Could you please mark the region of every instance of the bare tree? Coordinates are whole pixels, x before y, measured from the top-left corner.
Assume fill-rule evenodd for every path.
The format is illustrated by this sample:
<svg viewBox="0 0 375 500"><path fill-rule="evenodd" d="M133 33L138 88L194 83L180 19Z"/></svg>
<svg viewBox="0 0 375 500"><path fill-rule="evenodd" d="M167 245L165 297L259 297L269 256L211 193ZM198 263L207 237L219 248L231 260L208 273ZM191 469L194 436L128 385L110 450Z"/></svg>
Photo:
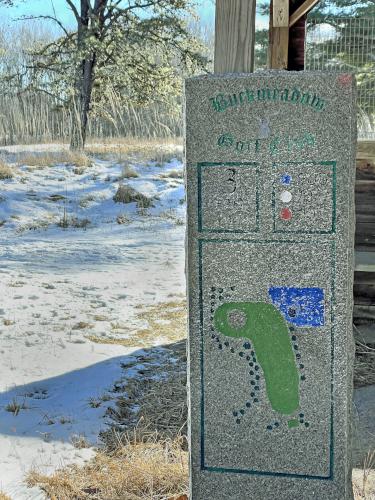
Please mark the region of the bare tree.
<svg viewBox="0 0 375 500"><path fill-rule="evenodd" d="M98 102L105 97L106 89L109 85L124 97L144 102L148 102L158 95L171 91L176 84L175 77L183 71L191 71L205 66L206 60L201 54L201 47L187 28L188 17L192 15L190 0L79 0L79 7L71 0L65 0L72 12L76 23L76 30L70 30L61 23L56 14L32 16L36 18L54 21L62 31L62 35L33 53L32 69L48 75L36 89L56 96L69 104L72 118L71 129L71 149L82 149L86 140L88 116L93 106L93 95ZM0 3L11 5L13 0L0 0Z"/></svg>

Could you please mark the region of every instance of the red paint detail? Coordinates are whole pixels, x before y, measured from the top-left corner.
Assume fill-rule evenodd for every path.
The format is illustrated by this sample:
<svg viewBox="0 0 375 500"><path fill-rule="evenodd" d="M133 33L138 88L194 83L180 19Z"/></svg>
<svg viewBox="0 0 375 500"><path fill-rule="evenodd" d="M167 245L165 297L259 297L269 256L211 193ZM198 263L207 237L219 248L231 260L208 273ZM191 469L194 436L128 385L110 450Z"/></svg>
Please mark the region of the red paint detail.
<svg viewBox="0 0 375 500"><path fill-rule="evenodd" d="M342 86L350 86L352 82L352 75L350 74L343 74L338 76L338 81L341 85Z"/></svg>
<svg viewBox="0 0 375 500"><path fill-rule="evenodd" d="M292 217L292 211L287 207L285 207L281 209L280 214L280 218L284 220L290 220Z"/></svg>

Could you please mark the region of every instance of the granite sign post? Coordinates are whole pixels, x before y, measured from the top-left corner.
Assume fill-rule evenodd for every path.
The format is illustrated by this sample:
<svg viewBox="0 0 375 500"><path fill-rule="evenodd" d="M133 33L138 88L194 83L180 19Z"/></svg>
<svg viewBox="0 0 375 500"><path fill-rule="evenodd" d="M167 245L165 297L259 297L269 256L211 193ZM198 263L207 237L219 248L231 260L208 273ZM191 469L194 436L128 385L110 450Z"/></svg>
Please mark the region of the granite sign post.
<svg viewBox="0 0 375 500"><path fill-rule="evenodd" d="M189 400L191 500L269 500L352 500L350 442L354 345L352 337L352 303L356 126L355 83L351 74L269 71L247 75L218 75L194 78L186 80L186 157L188 206L187 257L189 310Z"/></svg>

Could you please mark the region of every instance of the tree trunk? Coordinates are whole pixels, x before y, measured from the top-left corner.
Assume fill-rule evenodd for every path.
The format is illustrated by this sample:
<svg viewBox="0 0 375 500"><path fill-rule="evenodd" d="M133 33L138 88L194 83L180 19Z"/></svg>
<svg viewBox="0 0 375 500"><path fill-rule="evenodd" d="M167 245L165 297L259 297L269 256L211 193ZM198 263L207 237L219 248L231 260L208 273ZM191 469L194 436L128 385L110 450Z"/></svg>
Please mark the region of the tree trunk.
<svg viewBox="0 0 375 500"><path fill-rule="evenodd" d="M96 56L95 49L90 50L90 47L86 45L88 43L88 35L92 34L99 40L100 34L105 22L104 11L109 0L96 0L92 9L89 0L80 0L81 12L78 20L77 43L77 51L85 54L83 59L80 64L76 74L75 93L72 103L71 118L72 116L71 129L71 135L70 148L73 150L81 150L85 147L89 111L90 107L96 60Z"/></svg>
<svg viewBox="0 0 375 500"><path fill-rule="evenodd" d="M93 55L90 59L86 59L82 64L82 72L77 78L75 96L73 100L71 114L72 119L71 126L71 133L70 150L81 150L85 147L88 119L88 115L90 108L93 79L93 73L95 62L95 56Z"/></svg>

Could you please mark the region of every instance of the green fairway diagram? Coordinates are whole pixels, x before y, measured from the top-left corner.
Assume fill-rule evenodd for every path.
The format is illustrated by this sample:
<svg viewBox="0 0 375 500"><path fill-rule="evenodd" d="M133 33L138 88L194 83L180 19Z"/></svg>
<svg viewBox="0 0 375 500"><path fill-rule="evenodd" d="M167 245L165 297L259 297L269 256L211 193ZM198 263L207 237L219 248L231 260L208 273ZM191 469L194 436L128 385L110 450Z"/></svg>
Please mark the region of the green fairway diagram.
<svg viewBox="0 0 375 500"><path fill-rule="evenodd" d="M285 416L294 414L299 408L300 404L299 386L300 382L300 376L290 336L288 324L280 312L273 304L260 302L230 302L220 305L216 310L214 316L214 328L224 336L251 342L254 353L264 375L267 396L273 410ZM290 428L294 427L294 420L290 420L288 424Z"/></svg>

